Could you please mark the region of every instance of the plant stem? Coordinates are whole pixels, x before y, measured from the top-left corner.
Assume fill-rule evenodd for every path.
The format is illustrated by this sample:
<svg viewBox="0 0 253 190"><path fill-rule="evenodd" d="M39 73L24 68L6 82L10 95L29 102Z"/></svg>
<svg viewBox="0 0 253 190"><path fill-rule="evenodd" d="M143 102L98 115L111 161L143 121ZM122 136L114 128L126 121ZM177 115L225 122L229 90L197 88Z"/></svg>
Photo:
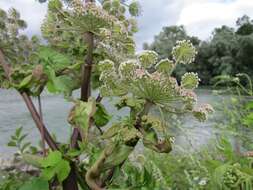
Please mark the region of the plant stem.
<svg viewBox="0 0 253 190"><path fill-rule="evenodd" d="M24 100L28 109L29 110L36 125L40 132L41 134L43 129L44 131L44 133L45 139L47 143L52 150L58 150L58 147L56 143L51 136L41 120L39 115L31 99L28 95L28 94L24 92L20 92L20 94ZM11 82L10 74L11 68L5 61L4 55L2 50L0 48L0 64L3 68L6 76L9 81Z"/></svg>
<svg viewBox="0 0 253 190"><path fill-rule="evenodd" d="M90 87L91 75L93 62L93 58L94 40L94 35L90 32L86 32L84 36L85 39L87 44L87 53L85 58L84 63L82 67L82 75L81 94L81 100L84 101L88 101L88 99L90 95ZM71 147L74 148L78 147L78 143L77 143L81 138L81 136L79 130L76 128L75 128L72 135L71 140ZM93 2L93 0L85 0L85 3Z"/></svg>
<svg viewBox="0 0 253 190"><path fill-rule="evenodd" d="M45 132L43 127L41 130L42 149L44 158L46 156L46 152L45 139ZM38 102L39 112L41 122L43 122L43 115L42 108L41 97L39 94L38 98Z"/></svg>
<svg viewBox="0 0 253 190"><path fill-rule="evenodd" d="M27 107L30 112L33 119L36 125L40 132L41 134L43 129L44 130L44 134L45 140L49 146L52 150L57 150L59 149L56 143L51 136L41 120L39 115L31 99L25 92L21 92L20 94L25 102Z"/></svg>

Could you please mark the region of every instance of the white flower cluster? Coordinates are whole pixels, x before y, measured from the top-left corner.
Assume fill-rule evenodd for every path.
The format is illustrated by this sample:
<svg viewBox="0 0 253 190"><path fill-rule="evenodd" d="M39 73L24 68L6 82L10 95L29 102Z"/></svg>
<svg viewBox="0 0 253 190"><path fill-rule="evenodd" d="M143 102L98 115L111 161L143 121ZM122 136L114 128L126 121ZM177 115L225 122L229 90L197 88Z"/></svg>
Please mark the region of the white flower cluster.
<svg viewBox="0 0 253 190"><path fill-rule="evenodd" d="M80 15L84 13L84 5L82 1L80 0L72 0L71 5L76 13Z"/></svg>
<svg viewBox="0 0 253 190"><path fill-rule="evenodd" d="M201 122L203 122L207 120L208 116L209 113L213 113L214 111L213 107L209 104L204 104L196 108L194 108L193 113L194 117L198 119Z"/></svg>
<svg viewBox="0 0 253 190"><path fill-rule="evenodd" d="M145 51L137 56L137 60L131 60L121 63L117 69L112 61L106 60L100 63L101 74L100 79L104 84L101 89L109 92L124 92L125 94L129 93L133 94L136 98L148 100L158 105L166 106L171 105L169 109L174 110L180 110L185 113L188 112L192 113L199 121L206 121L208 113L212 113L214 110L208 103L196 108L195 106L197 102L197 96L193 91L198 85L200 80L197 74L192 72L186 73L182 76L181 85L179 85L176 79L170 76L175 66L174 62L168 59L164 59L159 62L157 53L150 51ZM184 42L188 44L188 41Z"/></svg>
<svg viewBox="0 0 253 190"><path fill-rule="evenodd" d="M146 70L142 68L139 68L135 70L135 74L137 79L139 79L143 78L146 74Z"/></svg>
<svg viewBox="0 0 253 190"><path fill-rule="evenodd" d="M90 3L85 3L82 14L85 15L91 15L109 24L109 23L113 23L117 21L116 17L115 17L111 15L106 11L102 9L102 8L98 6L94 3L92 2L88 2ZM79 0L75 0L77 1ZM77 13L79 13L78 11Z"/></svg>
<svg viewBox="0 0 253 190"><path fill-rule="evenodd" d="M182 88L180 88L179 92L180 90L180 96L181 96L186 100L188 100L192 102L197 102L197 97L196 93L191 90L186 89Z"/></svg>
<svg viewBox="0 0 253 190"><path fill-rule="evenodd" d="M185 73L182 77L181 82L181 86L187 89L194 89L198 87L200 80L197 73L189 72L190 73Z"/></svg>
<svg viewBox="0 0 253 190"><path fill-rule="evenodd" d="M121 78L133 79L132 78L134 77L136 68L137 68L137 64L136 60L129 60L127 61L126 61L120 64L119 69L119 73Z"/></svg>
<svg viewBox="0 0 253 190"><path fill-rule="evenodd" d="M180 41L177 41L176 46L173 48L172 53L173 58L176 62L177 63L188 64L192 63L195 59L197 52L195 48L189 40L184 40Z"/></svg>
<svg viewBox="0 0 253 190"><path fill-rule="evenodd" d="M145 68L149 68L151 65L155 65L156 61L157 63L158 58L158 54L156 52L148 50L146 50L144 51L137 56L137 57L139 61L141 66Z"/></svg>
<svg viewBox="0 0 253 190"><path fill-rule="evenodd" d="M110 71L114 71L115 70L114 63L113 61L107 59L103 61L100 61L99 64L99 68L100 72Z"/></svg>
<svg viewBox="0 0 253 190"><path fill-rule="evenodd" d="M175 65L172 60L167 59L163 59L161 60L156 64L155 69L160 72L166 73L170 75L173 71L175 67Z"/></svg>
<svg viewBox="0 0 253 190"><path fill-rule="evenodd" d="M162 75L160 72L157 71L151 74L149 74L150 79L156 81L161 81Z"/></svg>

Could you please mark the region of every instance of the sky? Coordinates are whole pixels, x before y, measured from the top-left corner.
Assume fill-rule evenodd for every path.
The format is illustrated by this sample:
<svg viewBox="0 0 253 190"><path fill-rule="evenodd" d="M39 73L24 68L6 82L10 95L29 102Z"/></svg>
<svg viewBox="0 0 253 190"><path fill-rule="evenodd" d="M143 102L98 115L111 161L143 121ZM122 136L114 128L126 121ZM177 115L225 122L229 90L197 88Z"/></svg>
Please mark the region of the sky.
<svg viewBox="0 0 253 190"><path fill-rule="evenodd" d="M184 25L189 35L196 36L203 40L209 39L214 28L224 25L234 27L236 19L246 14L252 18L253 18L253 0L139 0L142 7L141 10L141 15L138 19L139 31L135 36L137 45L137 49L141 49L144 42L152 43L154 36L155 35L159 34L163 26L178 25ZM25 32L30 35L35 34L40 34L40 25L46 13L47 8L45 4L38 3L37 0L0 0L0 8L7 10L8 8L13 7L17 8L20 12L23 19L27 21L29 27Z"/></svg>

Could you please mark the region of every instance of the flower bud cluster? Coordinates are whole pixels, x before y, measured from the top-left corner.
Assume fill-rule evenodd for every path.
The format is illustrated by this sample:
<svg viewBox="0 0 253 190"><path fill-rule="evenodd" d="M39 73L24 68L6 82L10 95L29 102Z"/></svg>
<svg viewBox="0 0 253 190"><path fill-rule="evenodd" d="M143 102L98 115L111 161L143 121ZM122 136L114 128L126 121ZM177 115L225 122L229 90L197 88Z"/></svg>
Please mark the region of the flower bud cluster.
<svg viewBox="0 0 253 190"><path fill-rule="evenodd" d="M82 15L84 12L84 5L82 1L80 0L72 0L71 5L76 13L80 15Z"/></svg>
<svg viewBox="0 0 253 190"><path fill-rule="evenodd" d="M96 5L95 3L89 2L90 3L86 3L84 7L84 13L82 14L87 15L91 15L97 18L102 20L107 23L112 23L117 21L117 19L113 16L109 14L108 13L108 12L97 6Z"/></svg>
<svg viewBox="0 0 253 190"><path fill-rule="evenodd" d="M139 61L141 66L145 68L149 68L150 66L155 65L158 59L158 54L156 52L148 50L144 51L137 56L138 60Z"/></svg>
<svg viewBox="0 0 253 190"><path fill-rule="evenodd" d="M135 72L137 67L137 63L136 60L130 60L126 61L120 64L119 69L119 74L121 78L132 79L133 79L134 76L135 78Z"/></svg>
<svg viewBox="0 0 253 190"><path fill-rule="evenodd" d="M201 123L202 122L206 121L208 117L208 113L210 113L214 112L214 110L212 106L208 104L204 104L196 108L194 108L193 113L194 117L198 119Z"/></svg>
<svg viewBox="0 0 253 190"><path fill-rule="evenodd" d="M167 59L163 59L157 63L155 67L156 70L160 72L166 73L170 75L173 71L175 67L175 65L172 60Z"/></svg>
<svg viewBox="0 0 253 190"><path fill-rule="evenodd" d="M190 73L185 73L182 77L181 82L181 86L188 89L194 89L198 87L200 80L197 73L189 72Z"/></svg>
<svg viewBox="0 0 253 190"><path fill-rule="evenodd" d="M176 46L173 48L172 53L173 58L176 63L188 64L192 63L195 59L197 52L193 45L192 44L189 40L184 40L180 41L177 41Z"/></svg>
<svg viewBox="0 0 253 190"><path fill-rule="evenodd" d="M167 105L171 105L170 109L174 110L181 110L181 112L190 112L200 121L206 121L208 113L212 113L213 109L208 103L196 108L195 106L197 102L197 95L193 91L198 85L200 80L195 72L185 73L182 77L181 84L179 87L177 80L170 76L175 66L175 64L170 59L164 59L158 62L158 55L153 51L145 51L137 55L137 60L129 60L124 62L119 65L118 69L116 69L113 62L106 60L100 63L102 69L100 79L105 84L106 88L113 92L116 88L120 89L125 88L126 93L130 93L140 99L145 99L157 104L165 106ZM178 44L188 47L189 41L184 41ZM183 52L181 56L188 52L189 53L187 48L184 50L179 50ZM189 45L190 48L193 45Z"/></svg>

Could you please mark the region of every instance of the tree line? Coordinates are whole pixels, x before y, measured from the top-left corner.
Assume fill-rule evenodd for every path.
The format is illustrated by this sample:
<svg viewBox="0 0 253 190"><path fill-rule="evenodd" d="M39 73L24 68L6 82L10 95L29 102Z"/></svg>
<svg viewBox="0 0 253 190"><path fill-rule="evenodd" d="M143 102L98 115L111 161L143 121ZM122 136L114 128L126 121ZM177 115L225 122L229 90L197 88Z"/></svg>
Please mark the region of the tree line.
<svg viewBox="0 0 253 190"><path fill-rule="evenodd" d="M154 41L150 44L146 43L143 44L143 49L155 50L159 54L160 58L171 57L170 53L177 40L188 39L197 47L198 52L195 63L188 65L181 65L176 68L173 74L178 78L180 76L184 73L191 70L198 73L201 79L201 85L211 85L215 82L214 77L221 75L235 75L238 73L245 73L252 77L253 71L253 20L249 16L245 15L237 19L236 23L236 27L230 27L225 25L215 28L208 40L202 41L196 37L188 35L184 27L184 26L165 26L160 33L154 37Z"/></svg>

